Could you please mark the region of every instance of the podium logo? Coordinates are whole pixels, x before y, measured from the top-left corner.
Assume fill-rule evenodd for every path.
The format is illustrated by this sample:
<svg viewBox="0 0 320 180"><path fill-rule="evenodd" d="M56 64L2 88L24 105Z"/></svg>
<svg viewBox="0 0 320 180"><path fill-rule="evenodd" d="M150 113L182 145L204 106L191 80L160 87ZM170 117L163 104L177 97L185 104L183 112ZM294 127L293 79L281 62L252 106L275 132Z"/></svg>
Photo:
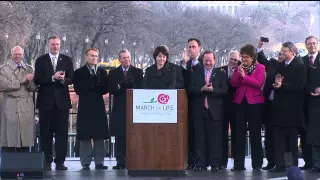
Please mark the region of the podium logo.
<svg viewBox="0 0 320 180"><path fill-rule="evenodd" d="M165 94L159 94L157 98L157 102L154 97L149 100L151 101L142 102L145 103L155 103L159 102L161 104L167 104L169 102L170 96Z"/></svg>
<svg viewBox="0 0 320 180"><path fill-rule="evenodd" d="M158 97L158 102L161 104L167 104L169 102L170 96L165 94L159 94Z"/></svg>
<svg viewBox="0 0 320 180"><path fill-rule="evenodd" d="M156 98L151 98L150 101L142 102L145 103L156 103L158 101L153 100Z"/></svg>

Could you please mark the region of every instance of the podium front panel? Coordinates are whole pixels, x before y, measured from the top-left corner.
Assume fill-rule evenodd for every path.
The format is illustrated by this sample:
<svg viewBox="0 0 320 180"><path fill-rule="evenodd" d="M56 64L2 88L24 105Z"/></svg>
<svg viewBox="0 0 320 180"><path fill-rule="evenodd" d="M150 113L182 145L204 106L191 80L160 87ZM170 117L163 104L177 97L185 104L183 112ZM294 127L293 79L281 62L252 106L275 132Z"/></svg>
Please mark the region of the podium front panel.
<svg viewBox="0 0 320 180"><path fill-rule="evenodd" d="M187 148L187 125L188 115L187 111L188 107L186 94L184 90L175 90L177 100L176 123L154 123L150 122L146 123L134 123L133 114L133 110L136 109L133 105L133 90L127 90L127 104L126 135L127 146L126 165L128 171L133 170L158 171L165 171L184 170L186 166ZM173 90L160 90L163 95L169 94ZM155 91L159 92L159 90L152 90L148 89L143 91ZM150 118L152 122L152 113L150 113Z"/></svg>

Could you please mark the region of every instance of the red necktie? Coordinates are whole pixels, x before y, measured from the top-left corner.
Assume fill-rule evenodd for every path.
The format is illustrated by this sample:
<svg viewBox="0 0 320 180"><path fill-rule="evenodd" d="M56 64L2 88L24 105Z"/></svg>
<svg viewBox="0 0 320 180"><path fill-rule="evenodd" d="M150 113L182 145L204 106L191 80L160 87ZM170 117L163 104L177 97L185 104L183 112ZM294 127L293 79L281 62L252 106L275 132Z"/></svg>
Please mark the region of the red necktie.
<svg viewBox="0 0 320 180"><path fill-rule="evenodd" d="M313 56L310 56L309 59L310 64L313 65L314 64L313 60Z"/></svg>
<svg viewBox="0 0 320 180"><path fill-rule="evenodd" d="M124 73L124 77L128 76L127 75L127 70L125 70Z"/></svg>

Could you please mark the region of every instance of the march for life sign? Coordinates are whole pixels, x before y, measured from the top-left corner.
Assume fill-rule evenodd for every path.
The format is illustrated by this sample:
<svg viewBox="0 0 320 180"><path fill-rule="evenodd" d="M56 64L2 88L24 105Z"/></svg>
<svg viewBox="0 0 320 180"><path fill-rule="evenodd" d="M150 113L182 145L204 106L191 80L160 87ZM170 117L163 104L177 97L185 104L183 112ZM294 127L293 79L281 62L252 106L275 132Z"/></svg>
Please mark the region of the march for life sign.
<svg viewBox="0 0 320 180"><path fill-rule="evenodd" d="M140 89L133 89L133 123L177 123L177 90L156 90L146 89L148 90Z"/></svg>

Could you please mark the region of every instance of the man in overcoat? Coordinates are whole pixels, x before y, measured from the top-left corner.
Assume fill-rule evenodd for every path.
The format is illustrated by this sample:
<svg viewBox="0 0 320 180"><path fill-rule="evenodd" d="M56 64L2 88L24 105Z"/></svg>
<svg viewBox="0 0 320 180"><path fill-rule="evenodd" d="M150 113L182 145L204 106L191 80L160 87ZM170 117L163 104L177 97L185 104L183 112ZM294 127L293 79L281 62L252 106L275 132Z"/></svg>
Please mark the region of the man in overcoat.
<svg viewBox="0 0 320 180"><path fill-rule="evenodd" d="M11 51L12 56L8 63L0 67L0 88L3 92L3 96L1 101L0 120L1 124L0 133L0 142L3 152L28 152L30 147L34 146L35 127L34 110L34 106L32 92L36 91L37 87L33 81L33 70L31 66L27 65L22 62L24 51L20 46L15 46Z"/></svg>
<svg viewBox="0 0 320 180"><path fill-rule="evenodd" d="M274 133L275 141L274 139L275 157L275 167L269 171L274 172L284 171L288 164L285 163L286 145L288 145L288 150L292 157L294 166L298 166L298 156L297 137L299 128L303 127L305 120L303 109L304 95L304 91L307 77L307 73L303 63L300 59L294 56L295 46L292 42L287 42L282 45L281 51L281 55L285 60L277 65L276 69L275 80L273 85L274 93L272 96L273 101L272 105L273 119Z"/></svg>
<svg viewBox="0 0 320 180"><path fill-rule="evenodd" d="M319 79L320 73L320 54L318 50L318 42L317 38L313 36L306 37L305 43L308 50L308 54L302 58L307 69L308 74L307 78L306 89L306 96L307 94L305 108L307 114L306 143L307 147L311 145L311 151L305 148L302 150L305 161L305 166L301 167L302 170L306 170L307 167L311 173L320 173L320 134L319 129L320 123L319 119L320 113L320 77Z"/></svg>
<svg viewBox="0 0 320 180"><path fill-rule="evenodd" d="M92 160L92 157L94 157L95 169L108 169L108 167L104 165L104 158L106 154L105 145L104 140L109 138L109 135L107 119L107 115L105 107L105 103L103 97L104 94L108 93L107 72L101 68L97 66L99 49L91 48L86 51L85 56L87 63L83 66L75 71L74 76L73 82L75 91L79 98L78 110L76 127L77 131L77 138L80 142L80 159L83 170L88 170ZM93 140L93 146L91 145Z"/></svg>

